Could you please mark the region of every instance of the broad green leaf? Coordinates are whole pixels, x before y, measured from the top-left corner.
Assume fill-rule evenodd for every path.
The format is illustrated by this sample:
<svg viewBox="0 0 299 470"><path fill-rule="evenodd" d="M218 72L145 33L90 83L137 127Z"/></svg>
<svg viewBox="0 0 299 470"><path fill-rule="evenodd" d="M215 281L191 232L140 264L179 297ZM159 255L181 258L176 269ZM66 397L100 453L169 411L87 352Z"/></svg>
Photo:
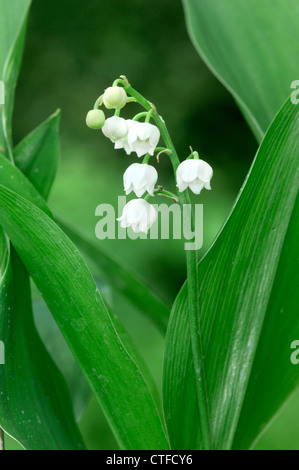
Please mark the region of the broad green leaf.
<svg viewBox="0 0 299 470"><path fill-rule="evenodd" d="M298 78L299 6L298 0L252 0L248 1L224 0L183 0L190 37L199 53L216 76L228 89L236 99L259 140L260 140L274 117L291 92L291 83Z"/></svg>
<svg viewBox="0 0 299 470"><path fill-rule="evenodd" d="M14 150L14 159L17 166L22 172L22 186L28 186L28 183L23 176L24 173L27 177L41 195L47 199L57 171L58 163L60 154L59 135L60 112L57 111L20 142ZM46 347L62 371L69 387L72 396L74 411L77 421L81 416L90 398L91 392L87 382L45 304L42 300L33 302L33 308L38 328ZM26 197L24 193L20 192L20 181L10 181L16 172L13 168L6 165L7 169L6 176L6 181L13 183L11 189L16 189L18 193ZM36 202L35 198L40 198L32 189L27 197L32 202ZM47 212L49 210L44 206L38 206ZM9 187L5 182L1 179L2 184Z"/></svg>
<svg viewBox="0 0 299 470"><path fill-rule="evenodd" d="M16 439L27 449L73 449L84 448L73 414L70 396L63 378L42 343L37 333L33 320L30 292L29 278L15 252L11 260L7 245L2 245L3 275L1 282L1 294L0 313L1 325L0 332L6 348L6 364L0 368L1 395L0 400L0 423L7 433ZM0 155L0 182L8 187L18 187L18 191L25 197L30 199L49 215L51 214L44 200L25 176L11 163L5 158Z"/></svg>
<svg viewBox="0 0 299 470"><path fill-rule="evenodd" d="M73 404L75 415L77 419L81 418L91 397L91 392L86 380L57 325L54 320L45 303L41 300L36 300L33 305L37 327L46 346L53 358L59 366L69 386L73 400ZM109 313L116 329L127 349L129 353L138 365L147 383L152 394L155 398L160 412L162 410L160 398L150 373L144 361L138 352L130 337L114 313L110 309ZM100 292L103 293L103 286L101 282L97 281Z"/></svg>
<svg viewBox="0 0 299 470"><path fill-rule="evenodd" d="M125 267L116 259L112 255L107 253L101 248L99 244L96 245L82 236L73 228L56 216L56 219L63 230L83 253L90 259L98 272L101 278L106 281L109 285L133 304L145 315L147 315L163 334L165 334L169 316L170 309L146 286L144 282L139 279L137 275L131 273L131 271L127 266Z"/></svg>
<svg viewBox="0 0 299 470"><path fill-rule="evenodd" d="M1 155L0 156L0 181L2 185L11 189L14 190L17 188L18 193L22 195L25 198L31 200L32 203L36 205L50 216L51 216L51 213L47 206L46 202L27 178L23 174L18 168L14 166L11 162Z"/></svg>
<svg viewBox="0 0 299 470"><path fill-rule="evenodd" d="M60 112L58 111L54 114L21 141L14 150L14 160L16 165L27 177L43 197L47 199L56 175L58 163L60 155L59 132Z"/></svg>
<svg viewBox="0 0 299 470"><path fill-rule="evenodd" d="M44 164L48 154L51 150L51 145L57 143L50 137L51 130L47 124L52 124L53 121L44 125L32 134L16 148L16 152L17 162L27 176L31 179L33 184L37 187L45 198L52 182L54 174L51 176L47 171L42 174L36 174L41 172L40 163ZM3 150L10 159L12 159L10 130L12 106L13 102L13 92L19 68L22 50L25 31L25 22L20 21L21 28L17 33L12 44L11 52L6 62L5 69L3 73L3 77L9 85L6 90L6 99L5 112L2 121L2 136ZM30 192L22 195L30 198L33 196L37 199L33 202L37 203L38 198L32 192L31 187L25 184L25 190ZM21 180L17 181L11 182L7 180L3 180L4 184L9 187L11 183L15 183L19 193ZM17 5L17 1L10 5L14 10L15 6L20 6L19 12L21 17L22 11L21 6L25 6L25 2L21 5ZM37 137L40 137L43 145L37 153L36 145L38 140ZM49 149L45 144L47 133L49 140ZM9 15L5 8L3 18L7 13L6 21ZM16 262L16 269L19 275L20 271ZM55 132L54 126L52 127L53 135ZM162 429L161 431L164 441L165 439ZM43 129L46 135L41 135ZM130 354L133 354L133 349L130 349ZM41 169L47 169L45 165ZM41 199L38 202L43 205ZM53 156L55 157L55 147ZM45 206L41 208L45 211ZM27 285L24 281L23 286ZM150 395L148 400L151 402ZM23 192L23 188L21 188L21 193Z"/></svg>
<svg viewBox="0 0 299 470"><path fill-rule="evenodd" d="M288 101L276 117L265 137L231 214L216 241L199 265L198 275L199 289L199 306L206 373L207 400L209 405L213 444L214 449L231 449L243 406L244 413L255 414L253 421L255 432L266 422L261 421L275 412L285 393L279 393L279 399L271 399L269 386L261 393L258 384L251 386L252 374L265 369L254 366L255 357L259 365L259 342L264 333L268 343L263 345L264 351L268 351L268 358L261 364L273 375L268 386L278 385L273 369L278 365L270 359L274 337L268 334L275 329L271 324L271 292L275 289L274 280L279 264L285 238L298 191L299 109ZM201 437L198 432L200 416L197 407L197 401L190 345L187 300L187 285L185 285L177 298L172 311L167 337L164 374L164 400L165 414L172 447L178 449L200 447ZM292 326L296 320L297 312L294 308L295 303L290 299L283 316L276 315L275 344L279 339L283 324ZM259 409L265 406L268 410L260 417L246 402L247 387L253 404L259 401ZM249 430L247 435L247 423L243 420L240 424L243 434L242 443L252 441L254 431ZM283 369L283 360L278 363ZM290 370L288 362L284 367ZM283 390L289 392L290 386Z"/></svg>
<svg viewBox="0 0 299 470"><path fill-rule="evenodd" d="M5 364L0 366L0 419L1 427L28 450L71 450L82 449L84 445L74 419L69 392L66 387L64 380L41 342L32 319L32 312L29 279L27 274L14 251L6 264L6 269L2 273L0 295L0 330L5 346Z"/></svg>
<svg viewBox="0 0 299 470"><path fill-rule="evenodd" d="M26 177L21 173L19 169L12 164L5 158L0 156L0 181L4 186L13 190L36 205L47 214L52 217L51 213L44 200ZM142 372L151 391L156 401L159 410L161 409L161 405L156 388L149 372L144 362L141 358L128 335L115 316L111 314L112 319L120 337L123 339L130 354L134 359ZM90 395L84 380L79 386L78 381L80 378L80 374L76 373L76 366L72 366L72 374L68 373L66 376L71 387L72 394L75 404L77 403L75 410L76 416L80 416L83 407L85 406ZM61 344L61 339L58 338L59 349L56 346L56 355L58 351L64 355L69 356L69 352ZM45 153L43 158L40 162L40 167L46 166L47 156ZM62 364L66 364L62 357ZM33 177L37 172L32 172ZM109 259L107 255L107 263L109 263ZM46 181L45 187L48 186ZM74 390L74 385L77 388ZM50 160L49 165L52 164ZM51 178L51 171L49 175Z"/></svg>
<svg viewBox="0 0 299 470"><path fill-rule="evenodd" d="M128 449L166 449L168 445L155 402L141 373L132 357L118 335L105 304L89 271L75 247L51 219L37 207L14 192L2 186L0 186L0 222L44 298L49 308L83 370L93 390L100 402L112 429L121 447Z"/></svg>
<svg viewBox="0 0 299 470"><path fill-rule="evenodd" d="M1 77L4 76L3 72L8 61L8 59L13 49L19 32L22 28L24 20L26 16L32 0L10 0L9 2L5 0L0 0L0 33L1 37L0 56L0 65Z"/></svg>
<svg viewBox="0 0 299 470"><path fill-rule="evenodd" d="M248 385L240 418L234 439L233 448L241 449L248 448L264 429L285 401L299 384L298 366L291 363L290 357L292 353L291 343L299 338L299 330L297 294L299 289L298 256L299 210L299 200L298 195L286 236L265 318Z"/></svg>
<svg viewBox="0 0 299 470"><path fill-rule="evenodd" d="M130 336L120 321L117 315L107 306L108 311L114 327L118 334L122 343L124 344L128 353L139 369L153 398L162 423L164 424L164 420L162 408L161 398L151 374L151 373L143 358L139 352L136 348Z"/></svg>
<svg viewBox="0 0 299 470"><path fill-rule="evenodd" d="M278 107L289 93L291 82L297 79L296 53L298 34L298 3L294 0L280 1L246 2L238 3L238 7L230 0L225 2L184 0L189 31L197 49L216 76L220 79L236 98L245 115L260 139ZM289 260L295 259L295 246L287 241L298 238L293 215L276 274L275 285L271 292L269 315L273 320L273 331L277 330L277 323L284 330L285 337L277 340L281 344L279 349L284 359L278 361L268 342L261 339L255 361L252 376L260 377L260 388L254 392L252 379L247 392L248 399L252 402L250 408L245 400L241 421L247 432L239 425L234 445L246 447L257 432L257 427L264 428L258 422L259 412L263 423L269 422L271 416L293 390L298 382L294 378L294 369L287 360L289 345L286 337L292 335L291 322L280 325L281 312L292 310L294 298L287 293L295 292L298 286L298 279ZM273 363L282 367L271 367L262 360L269 356L273 357ZM266 401L259 399L261 386L264 395L272 398ZM263 328L262 335L269 335L267 328ZM268 374L261 374L258 363ZM283 385L278 383L278 377L284 378ZM279 304L279 314L275 315L276 308ZM247 427L244 420L245 414L248 418Z"/></svg>
<svg viewBox="0 0 299 470"><path fill-rule="evenodd" d="M71 394L74 413L77 422L81 419L91 397L91 390L83 374L52 316L43 300L34 298L32 308L33 306L34 321L41 339L50 355L57 365L62 373L68 386L69 390Z"/></svg>
<svg viewBox="0 0 299 470"><path fill-rule="evenodd" d="M1 247L1 307L0 312L1 336L5 342L6 363L1 368L1 390L0 425L12 436L29 449L82 448L83 444L73 416L69 394L63 379L38 337L32 318L29 278L15 253L11 256L7 240ZM5 103L0 109L1 124L0 129L0 151L13 162L12 149L11 122L15 88L21 62L25 35L28 10L31 2L27 0L0 0L0 78L5 84ZM11 175L11 180L7 180L7 162L1 156L1 178L5 184L20 184L20 190L28 197L33 196L36 203L46 210L45 203L39 195L35 195L31 185L23 182L22 176L18 171ZM5 240L2 230L1 238Z"/></svg>
<svg viewBox="0 0 299 470"><path fill-rule="evenodd" d="M13 109L14 95L17 79L19 74L24 44L28 11L32 0L0 0L0 80L4 82L5 90L5 104L0 107L0 117L1 121L0 130L0 153L4 153L9 158L13 160L11 146L12 146L11 123Z"/></svg>

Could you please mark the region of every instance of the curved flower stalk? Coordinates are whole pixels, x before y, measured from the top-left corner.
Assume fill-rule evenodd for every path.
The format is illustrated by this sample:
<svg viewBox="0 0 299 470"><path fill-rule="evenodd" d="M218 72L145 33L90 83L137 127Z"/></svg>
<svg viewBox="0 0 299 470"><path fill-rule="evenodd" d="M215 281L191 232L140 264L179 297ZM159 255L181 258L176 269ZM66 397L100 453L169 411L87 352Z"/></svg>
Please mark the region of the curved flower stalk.
<svg viewBox="0 0 299 470"><path fill-rule="evenodd" d="M182 206L191 204L187 188L198 195L203 188L210 189L210 183L213 173L211 166L199 158L198 152L192 152L189 157L181 163L164 121L158 113L156 108L145 98L130 85L126 77L121 76L106 92L97 99L93 109L98 109L103 103L108 105L104 97L107 91L115 96L125 95L117 89L123 90L127 97L126 102L137 102L145 110L129 120L120 119L120 112L123 106L123 102L120 98L118 103L114 102L115 116L107 119L103 127L103 133L115 144L115 148L123 148L128 155L135 151L138 157L145 155L143 163L130 165L124 175L124 188L127 195L132 191L139 197L148 192L144 199L133 199L125 207L122 215L118 220L123 228L131 227L135 233L141 232L146 233L157 218L157 213L154 207L147 200L155 194L159 194L169 197ZM209 414L209 404L206 397L206 377L201 338L201 328L198 305L197 258L196 251L186 250L186 257L188 284L188 304L191 340L199 410L201 415L200 424L204 449L211 449L211 434ZM148 160L158 151L157 159L159 163L159 156L164 152L168 155L174 171L178 193L178 197L160 187L154 188L158 175L154 168L148 165ZM191 209L189 216L190 220L184 221L194 230L193 213ZM157 148L160 138L164 139L165 147ZM139 122L144 117L146 122ZM150 120L154 120L154 124L150 124Z"/></svg>

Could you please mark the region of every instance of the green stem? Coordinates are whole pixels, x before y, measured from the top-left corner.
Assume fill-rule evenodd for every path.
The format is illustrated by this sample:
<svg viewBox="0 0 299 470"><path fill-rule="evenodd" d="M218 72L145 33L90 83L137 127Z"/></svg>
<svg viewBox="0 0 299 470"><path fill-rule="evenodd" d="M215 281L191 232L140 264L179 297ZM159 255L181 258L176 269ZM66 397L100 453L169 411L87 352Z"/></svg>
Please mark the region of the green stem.
<svg viewBox="0 0 299 470"><path fill-rule="evenodd" d="M148 164L149 160L150 160L151 156L148 152L144 157L142 163L144 164Z"/></svg>
<svg viewBox="0 0 299 470"><path fill-rule="evenodd" d="M138 120L144 117L147 117L148 113L149 112L142 112L138 113L138 114L134 116L132 120L135 121L140 121Z"/></svg>
<svg viewBox="0 0 299 470"><path fill-rule="evenodd" d="M152 116L153 110L152 108L147 114L145 120L146 123L149 123Z"/></svg>
<svg viewBox="0 0 299 470"><path fill-rule="evenodd" d="M193 159L197 160L195 159L200 159L199 155L197 151L193 151L186 159L186 160L191 159Z"/></svg>
<svg viewBox="0 0 299 470"><path fill-rule="evenodd" d="M186 250L187 277L188 279L188 302L190 330L197 392L203 448L207 450L211 449L211 433L210 424L209 407L206 384L206 379L201 329L199 314L199 306L198 302L199 298L197 275L197 253L193 250ZM166 146L171 152L169 155L175 175L180 162L175 148L164 121L159 115L155 107L145 98L128 84L125 82L118 82L123 84L126 92L137 100L136 101L148 111L152 111L152 117L161 134ZM182 206L185 204L191 204L188 192L178 193L179 202ZM189 223L194 227L194 218L191 212L190 219L184 222Z"/></svg>
<svg viewBox="0 0 299 470"><path fill-rule="evenodd" d="M101 106L103 97L104 95L102 94L96 101L94 105L94 108L92 109L97 109Z"/></svg>
<svg viewBox="0 0 299 470"><path fill-rule="evenodd" d="M156 147L155 152L155 153L158 152L156 153L165 152L169 151L167 152L170 153L170 150L165 147Z"/></svg>
<svg viewBox="0 0 299 470"><path fill-rule="evenodd" d="M127 98L127 103L136 102L135 98L131 97Z"/></svg>
<svg viewBox="0 0 299 470"><path fill-rule="evenodd" d="M164 189L162 188L164 187L159 187L155 189L154 190L153 192L154 196L157 195L163 196L171 199L174 203L178 203L179 202L177 197L171 192ZM148 193L144 198L144 200L148 201L153 197L152 195Z"/></svg>
<svg viewBox="0 0 299 470"><path fill-rule="evenodd" d="M179 202L177 196L175 195L171 192L160 187L154 190L154 194L164 196L168 198L172 199L173 202L177 203Z"/></svg>

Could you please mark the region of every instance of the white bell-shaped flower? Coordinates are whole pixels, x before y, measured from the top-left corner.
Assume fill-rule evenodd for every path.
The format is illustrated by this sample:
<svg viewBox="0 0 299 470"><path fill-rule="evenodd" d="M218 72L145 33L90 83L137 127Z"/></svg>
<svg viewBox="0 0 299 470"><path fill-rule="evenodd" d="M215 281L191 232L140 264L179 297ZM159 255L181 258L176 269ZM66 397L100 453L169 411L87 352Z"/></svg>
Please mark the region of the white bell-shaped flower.
<svg viewBox="0 0 299 470"><path fill-rule="evenodd" d="M153 155L155 148L156 148L160 138L160 133L159 129L155 126L149 123L144 122L132 121L129 130L127 139L128 145L130 150L136 152L138 157L140 157L148 153L151 155Z"/></svg>
<svg viewBox="0 0 299 470"><path fill-rule="evenodd" d="M135 233L141 233L139 232L147 233L150 227L153 225L157 218L157 211L153 206L143 199L133 199L126 204L123 210L122 216L116 220L120 221L121 228L126 228L131 227Z"/></svg>
<svg viewBox="0 0 299 470"><path fill-rule="evenodd" d="M116 143L115 147L116 149L120 148L124 148L125 152L126 150L127 155L130 155L132 151L128 143L128 133L125 138L123 138L121 142L117 143ZM135 126L135 121L128 119L126 121L127 128L129 134L130 129L134 124Z"/></svg>
<svg viewBox="0 0 299 470"><path fill-rule="evenodd" d="M123 179L124 185L124 189L127 196L133 190L137 196L137 197L141 197L146 191L152 196L154 195L153 191L155 186L157 182L158 176L157 170L153 166L143 163L134 163L128 167L124 174Z"/></svg>
<svg viewBox="0 0 299 470"><path fill-rule="evenodd" d="M200 159L190 159L182 162L179 166L176 172L177 182L177 186L180 192L184 191L188 186L194 194L200 194L201 190L206 187L207 191L211 189L210 182L213 175L213 171L210 165L204 161Z"/></svg>
<svg viewBox="0 0 299 470"><path fill-rule="evenodd" d="M114 116L107 119L106 120L104 125L102 129L103 134L112 141L115 145L115 149L124 148L127 142L128 129L128 125L126 120L118 116Z"/></svg>

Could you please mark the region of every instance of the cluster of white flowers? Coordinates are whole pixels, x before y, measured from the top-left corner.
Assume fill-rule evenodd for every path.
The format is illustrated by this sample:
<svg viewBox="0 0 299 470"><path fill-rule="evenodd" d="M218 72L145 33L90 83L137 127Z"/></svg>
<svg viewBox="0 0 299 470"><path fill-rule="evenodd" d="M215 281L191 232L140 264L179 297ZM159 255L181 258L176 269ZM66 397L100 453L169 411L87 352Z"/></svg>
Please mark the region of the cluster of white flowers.
<svg viewBox="0 0 299 470"><path fill-rule="evenodd" d="M94 109L88 113L86 120L88 126L93 129L102 129L103 134L114 143L114 149L124 149L129 156L134 151L139 158L146 155L153 155L160 139L160 131L156 126L146 122L121 118L117 115L106 119L102 110ZM180 193L188 188L198 196L203 188L210 190L210 182L213 175L213 171L210 165L199 158L197 152L192 152L192 159L185 160L178 167L176 172L177 186ZM131 164L123 174L124 190L127 195L133 191L138 198L140 198L147 192L150 196L154 196L154 189L158 179L158 173L154 167L145 162ZM144 232L146 234L157 218L157 210L144 199L134 199L124 206L123 215L119 219L122 228L131 227L135 233ZM107 109L114 109L119 110L124 107L127 101L127 95L124 89L117 86L106 88L102 101Z"/></svg>
<svg viewBox="0 0 299 470"><path fill-rule="evenodd" d="M105 136L111 140L114 144L115 149L124 149L128 155L132 152L136 152L138 157L141 157L147 154L153 155L155 148L156 148L160 138L160 132L157 127L149 123L130 120L126 120L118 116L114 116L107 119L102 129Z"/></svg>
<svg viewBox="0 0 299 470"><path fill-rule="evenodd" d="M147 233L150 227L153 225L157 218L157 212L155 208L145 200L143 199L133 199L125 206L121 217L117 219L120 223L122 228L131 227L135 233L142 232ZM154 167L145 163L133 163L128 167L123 176L124 188L126 195L127 195L133 191L136 195L139 198L147 191L152 196L154 196L154 189L158 179L158 173Z"/></svg>

